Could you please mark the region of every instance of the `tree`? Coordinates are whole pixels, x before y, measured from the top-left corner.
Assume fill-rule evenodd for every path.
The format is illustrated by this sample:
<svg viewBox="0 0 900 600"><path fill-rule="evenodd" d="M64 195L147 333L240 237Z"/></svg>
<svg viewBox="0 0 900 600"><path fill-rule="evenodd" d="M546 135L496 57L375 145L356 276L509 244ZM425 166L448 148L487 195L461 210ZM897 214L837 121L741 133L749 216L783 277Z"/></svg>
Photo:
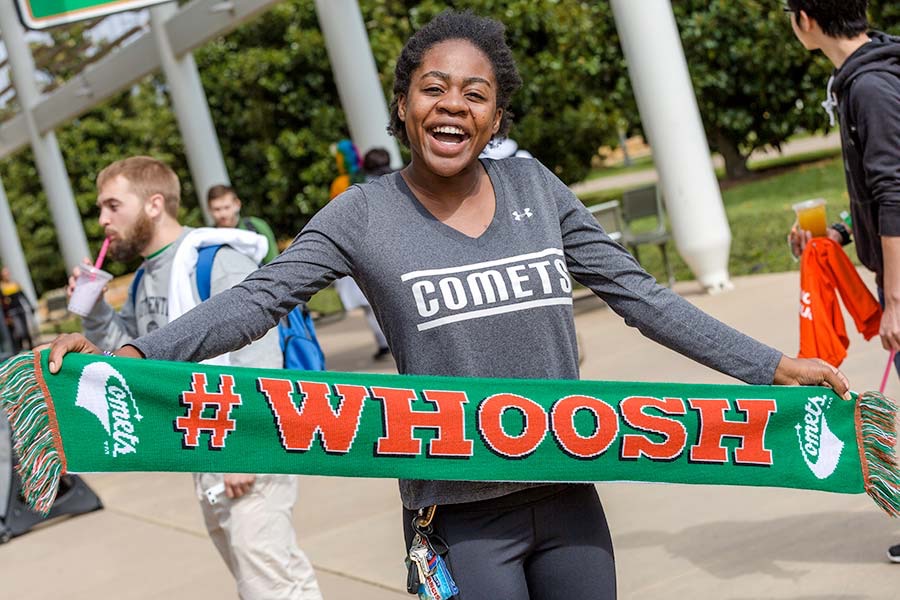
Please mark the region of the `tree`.
<svg viewBox="0 0 900 600"><path fill-rule="evenodd" d="M312 1L284 0L250 23L194 52L231 178L246 207L245 212L267 218L281 238L295 234L327 200L328 186L337 172L329 147L348 133ZM568 182L581 179L590 167L590 158L601 144L615 140L619 115L633 103L623 77L624 67L608 4L549 0L464 0L452 4L504 20L527 86L514 98L512 111L519 117L511 135ZM199 222L178 132L168 106L163 78L156 75L57 131L92 248L96 249L103 239L95 220L93 180L99 168L111 161L134 153L153 154L170 160L183 180L185 203L193 207L186 215L187 223ZM32 235L22 235L39 290L63 284L65 271L56 261L55 235L29 154L23 153L6 161L2 173L16 213L29 212L32 218L18 219L40 234L42 248L31 244ZM447 5L436 0L360 0L360 4L385 93L389 98L396 58L409 35ZM82 47L82 30L58 30L70 47ZM111 264L115 273L127 267Z"/></svg>
<svg viewBox="0 0 900 600"><path fill-rule="evenodd" d="M900 5L894 0L870 0L870 12L871 22L874 27L895 35L900 34Z"/></svg>
<svg viewBox="0 0 900 600"><path fill-rule="evenodd" d="M253 21L194 52L231 178L245 204L245 212L267 218L281 239L295 234L327 200L328 186L337 173L329 147L348 133L312 1L284 0ZM599 146L616 143L620 122L639 123L609 3L553 0L359 0L384 92L389 98L396 59L408 36L449 4L503 20L525 84L510 106L516 118L510 135L568 183L584 177ZM775 0L674 0L674 6L710 145L725 155L730 175L740 174L752 149L779 144L800 129L813 131L825 125L819 106L828 72L824 59L811 56L794 39L788 21ZM184 187L183 221L193 225L201 223L180 137L168 103L164 79L157 75L146 79L57 131L92 248L97 251L103 235L96 223L94 177L109 162L133 154L152 154L168 161L178 172ZM65 283L52 226L30 153L24 152L6 160L0 168L39 291ZM873 1L873 13L897 23L897 9L887 0ZM82 30L60 30L60 42L74 49L83 47ZM71 75L74 69L67 60L62 73L49 73L50 83ZM134 265L109 265L116 274Z"/></svg>
<svg viewBox="0 0 900 600"><path fill-rule="evenodd" d="M736 178L748 174L747 159L754 150L768 146L778 147L798 130L817 131L826 126L827 120L823 119L820 106L829 72L825 60L807 52L794 38L788 15L783 12L779 3L766 0L680 0L673 5L708 141L712 149L721 153L725 160L727 177Z"/></svg>
<svg viewBox="0 0 900 600"><path fill-rule="evenodd" d="M327 201L327 187L337 172L328 147L348 134L312 2L293 0L280 3L257 20L209 44L195 53L230 173L249 211L267 218L281 235L295 231ZM580 180L590 168L590 158L601 144L614 141L622 107L634 105L623 77L624 66L608 4L521 0L463 0L452 4L503 19L527 86L514 98L512 109L518 118L510 135L567 181ZM435 1L364 0L360 3L385 95L390 97L395 61L409 35L443 9L447 3Z"/></svg>
<svg viewBox="0 0 900 600"><path fill-rule="evenodd" d="M328 147L348 134L312 2L291 0L279 3L262 16L225 37L217 39L198 50L195 54L229 172L248 214L255 214L267 219L280 237L296 232L328 199L328 183L338 174Z"/></svg>
<svg viewBox="0 0 900 600"><path fill-rule="evenodd" d="M151 154L166 159L177 170L185 185L185 197L193 192L184 162L182 142L172 115L160 93L159 79L152 77L115 97L56 131L57 136L92 253L96 255L104 236L97 219L94 179L101 168L113 161L132 154ZM55 225L51 218L32 152L28 149L1 162L0 173L38 294L66 283L67 273L59 252ZM54 87L79 71L87 48L94 56L106 50L105 43L93 43L85 36L90 24L81 23L50 30L50 38L32 45L32 49L45 90ZM109 262L103 267L116 274L127 272L134 266ZM184 218L193 225L199 222L199 208L184 209Z"/></svg>
<svg viewBox="0 0 900 600"><path fill-rule="evenodd" d="M149 154L164 160L175 168L183 184L183 198L190 199L194 193L187 170L181 138L172 114L159 93L158 81L151 78L59 129L57 136L92 253L95 257L105 235L97 222L95 178L98 172L109 163L129 155ZM54 224L49 213L46 196L41 185L30 148L2 162L0 172L38 293L63 285L67 276L64 264L59 255ZM201 223L201 213L195 203L182 208L182 220L196 226ZM127 265L110 261L103 267L116 275L134 270L135 264Z"/></svg>

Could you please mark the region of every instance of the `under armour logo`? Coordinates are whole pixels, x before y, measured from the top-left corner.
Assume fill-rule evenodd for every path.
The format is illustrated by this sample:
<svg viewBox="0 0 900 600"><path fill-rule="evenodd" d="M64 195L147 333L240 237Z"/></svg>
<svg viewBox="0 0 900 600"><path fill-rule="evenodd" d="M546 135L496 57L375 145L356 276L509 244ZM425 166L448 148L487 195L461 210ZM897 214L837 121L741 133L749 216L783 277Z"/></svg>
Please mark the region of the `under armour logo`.
<svg viewBox="0 0 900 600"><path fill-rule="evenodd" d="M530 208L523 208L524 212L520 213L517 211L512 211L512 215L516 221L520 221L524 218L531 218L533 215Z"/></svg>

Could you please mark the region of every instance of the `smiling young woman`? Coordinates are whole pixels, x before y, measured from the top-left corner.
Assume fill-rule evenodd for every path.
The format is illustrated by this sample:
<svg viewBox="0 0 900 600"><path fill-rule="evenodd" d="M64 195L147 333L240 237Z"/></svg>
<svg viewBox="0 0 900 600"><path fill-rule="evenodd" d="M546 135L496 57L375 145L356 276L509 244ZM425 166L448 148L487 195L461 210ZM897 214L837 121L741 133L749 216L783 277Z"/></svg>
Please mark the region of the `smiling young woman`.
<svg viewBox="0 0 900 600"><path fill-rule="evenodd" d="M495 199L488 175L477 159L482 150L500 129L504 111L497 103L497 82L489 57L468 40L450 39L436 44L425 52L419 65L412 74L408 90L398 94L396 104L397 118L402 122L412 157L410 165L402 171L403 178L418 198L436 219L470 237L477 238L491 223L495 210Z"/></svg>
<svg viewBox="0 0 900 600"><path fill-rule="evenodd" d="M450 268L440 280L405 274L425 327L441 322L440 315L451 314L440 338L446 358L436 372L459 375L577 378L577 351L573 352L569 273L629 315L646 335L663 336L670 347L743 379L771 383L781 355L703 315L704 328L712 335L725 335L741 347L737 354L754 357L754 365L742 374L733 362L714 364L713 356L688 341L686 322L699 312L654 282L621 248L613 244L582 205L556 177L533 160L479 161L479 155L492 138L505 136L511 126L510 98L522 83L500 23L466 13L444 12L408 40L396 66L390 130L411 150L411 162L400 174L401 202L411 203L430 226L433 246L442 248L445 235L454 240L453 253L442 256L441 265L469 263L467 268ZM463 600L474 598L616 598L616 583L612 543L602 506L592 485L536 485L401 481L407 545L414 542L413 520L433 506L440 506L430 526L449 545L448 560ZM493 330L480 337L462 326L465 315L503 301L511 295L536 314L523 324L515 310L507 317L484 317L481 326ZM673 322L653 325L644 320L656 304ZM561 250L566 259L538 260L547 249ZM624 289L611 290L600 271L611 274ZM531 330L518 341L510 338L512 330ZM533 324L538 318L549 319L549 330ZM522 356L539 357L540 367ZM560 295L568 301L560 311Z"/></svg>
<svg viewBox="0 0 900 600"><path fill-rule="evenodd" d="M283 254L230 290L222 292L173 323L134 341L119 353L168 360L197 361L231 351L261 336L293 307L338 277L352 275L368 298L402 374L565 380L579 378L578 355L572 305L572 278L596 293L618 314L650 338L701 363L752 384L827 384L844 395L848 384L837 371L818 362L793 359L717 321L655 281L623 248L610 239L587 209L554 174L532 158L478 159L489 140L506 134L511 123L510 98L521 83L501 23L468 13L443 12L409 39L397 62L389 128L411 151L412 161L405 169L347 189L316 214ZM400 486L407 543L413 543L413 520L425 511L433 517L429 526L448 546L447 560L462 600L489 598L574 599L610 600L617 596L611 534L596 490L593 485L565 484L402 480ZM73 335L54 344L50 365L58 365L66 351L98 351L82 338ZM220 327L223 322L240 323L240 327Z"/></svg>

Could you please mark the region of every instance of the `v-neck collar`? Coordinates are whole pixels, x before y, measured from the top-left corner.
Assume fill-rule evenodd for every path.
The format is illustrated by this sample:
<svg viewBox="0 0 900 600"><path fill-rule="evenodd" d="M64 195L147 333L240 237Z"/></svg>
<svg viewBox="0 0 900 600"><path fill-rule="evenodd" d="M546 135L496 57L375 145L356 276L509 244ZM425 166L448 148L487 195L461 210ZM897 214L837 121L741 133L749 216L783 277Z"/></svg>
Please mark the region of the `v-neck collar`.
<svg viewBox="0 0 900 600"><path fill-rule="evenodd" d="M501 225L500 216L506 207L505 191L501 179L496 171L491 159L479 159L489 178L494 194L495 204L493 217L487 228L478 237L472 237L442 222L429 211L420 201L399 172L395 173L398 189L409 198L413 207L423 217L434 232L454 240L481 246L494 236Z"/></svg>

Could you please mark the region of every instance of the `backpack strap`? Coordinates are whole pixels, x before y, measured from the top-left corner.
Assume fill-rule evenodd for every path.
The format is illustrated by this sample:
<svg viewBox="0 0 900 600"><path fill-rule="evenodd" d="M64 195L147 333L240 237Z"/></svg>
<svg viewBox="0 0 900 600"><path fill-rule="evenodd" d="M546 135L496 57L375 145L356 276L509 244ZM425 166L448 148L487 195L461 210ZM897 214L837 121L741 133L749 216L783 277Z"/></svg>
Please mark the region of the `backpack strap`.
<svg viewBox="0 0 900 600"><path fill-rule="evenodd" d="M208 300L211 295L211 281L212 267L216 253L224 246L222 245L213 245L200 248L198 251L198 258L196 268L196 277L198 292L201 302ZM130 296L133 309L136 308L136 296L139 284L144 274L144 268L142 265L135 273L130 286Z"/></svg>
<svg viewBox="0 0 900 600"><path fill-rule="evenodd" d="M251 217L243 217L240 219L240 223L242 226L242 228L248 231L259 234L259 232L256 226L253 222Z"/></svg>
<svg viewBox="0 0 900 600"><path fill-rule="evenodd" d="M213 245L203 247L198 250L198 258L196 268L196 279L199 297L201 302L208 300L211 295L211 278L213 262L216 254L224 245Z"/></svg>
<svg viewBox="0 0 900 600"><path fill-rule="evenodd" d="M133 310L136 310L136 296L140 282L144 274L145 269L142 264L135 273L130 286L130 297Z"/></svg>

